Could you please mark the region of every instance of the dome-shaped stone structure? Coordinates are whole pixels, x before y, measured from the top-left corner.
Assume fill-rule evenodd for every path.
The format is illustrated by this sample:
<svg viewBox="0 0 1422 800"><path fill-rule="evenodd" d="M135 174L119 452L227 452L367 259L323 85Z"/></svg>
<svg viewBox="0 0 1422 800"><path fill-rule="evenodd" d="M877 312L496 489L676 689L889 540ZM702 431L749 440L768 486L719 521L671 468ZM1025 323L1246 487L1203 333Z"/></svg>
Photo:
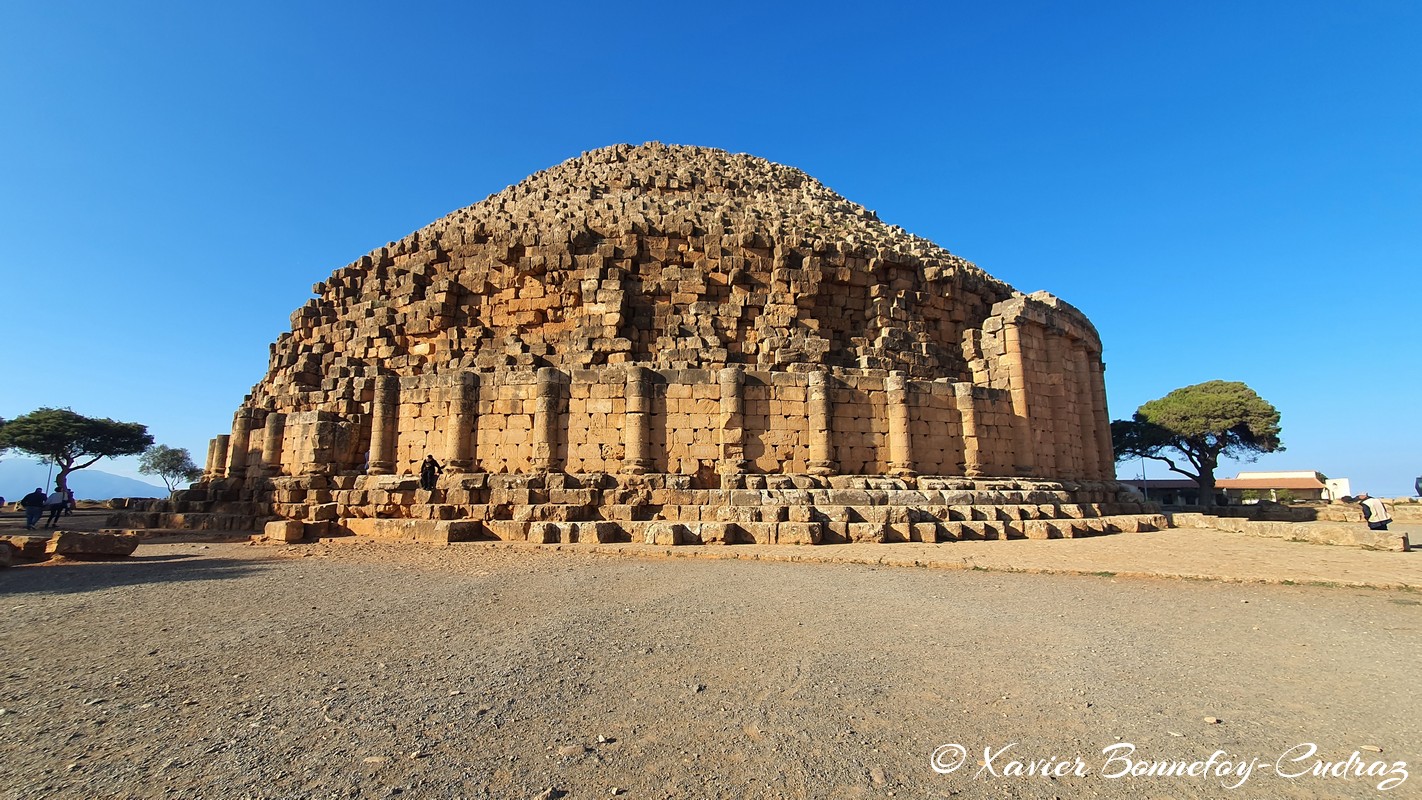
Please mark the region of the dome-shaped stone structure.
<svg viewBox="0 0 1422 800"><path fill-rule="evenodd" d="M212 441L204 483L185 501L213 509L288 520L304 533L326 528L370 533L416 516L445 521L445 534L525 538L590 538L639 538L645 525L663 525L651 539L668 541L938 539L991 534L1062 533L1045 520L1094 518L1139 510L1120 495L1113 473L1098 334L1078 311L1044 292L1027 296L927 240L910 235L790 167L714 149L653 144L592 150L365 255L319 284L271 350L270 370L237 412L232 431ZM432 493L409 483L427 454L445 463L446 473ZM867 499L842 493L872 491L909 495ZM991 505L995 529L980 512L950 510ZM878 504L899 509L887 514L854 510Z"/></svg>
<svg viewBox="0 0 1422 800"><path fill-rule="evenodd" d="M594 151L543 172L364 257L314 288L318 296L293 317L293 332L277 343L271 372L257 393L316 383L336 365L404 373L541 365L565 370L614 363L636 363L658 368L718 368L732 363L772 370L801 364L904 371L914 378L968 380L962 333L981 326L993 306L1017 293L946 250L884 223L798 170L756 158L703 148L653 144ZM326 346L319 363L308 357L316 345Z"/></svg>

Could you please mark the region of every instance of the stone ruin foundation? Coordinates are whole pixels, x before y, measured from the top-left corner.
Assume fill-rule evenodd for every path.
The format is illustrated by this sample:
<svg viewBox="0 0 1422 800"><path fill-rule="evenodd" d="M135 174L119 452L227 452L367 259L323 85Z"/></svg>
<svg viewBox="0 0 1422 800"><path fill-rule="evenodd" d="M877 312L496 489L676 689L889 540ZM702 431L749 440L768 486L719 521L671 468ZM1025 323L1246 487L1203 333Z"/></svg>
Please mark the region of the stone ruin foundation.
<svg viewBox="0 0 1422 800"><path fill-rule="evenodd" d="M795 169L714 149L653 144L596 150L554 167L358 259L321 282L270 350L270 370L236 411L231 430L211 440L202 481L164 501L129 501L111 525L265 531L280 540L349 535L429 541L644 542L660 544L827 543L1066 537L1164 526L1164 519L1115 481L1098 334L1081 312L1045 292L1024 295L942 248L887 224ZM429 453L446 467L434 491L418 488L419 463Z"/></svg>

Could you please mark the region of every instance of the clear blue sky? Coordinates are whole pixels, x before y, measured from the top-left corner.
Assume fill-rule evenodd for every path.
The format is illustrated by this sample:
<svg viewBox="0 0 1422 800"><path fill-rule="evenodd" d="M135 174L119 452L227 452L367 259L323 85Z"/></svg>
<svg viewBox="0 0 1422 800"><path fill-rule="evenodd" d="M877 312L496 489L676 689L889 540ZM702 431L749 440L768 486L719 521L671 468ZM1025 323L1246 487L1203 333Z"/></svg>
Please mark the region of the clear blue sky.
<svg viewBox="0 0 1422 800"><path fill-rule="evenodd" d="M1282 410L1286 452L1261 458L1253 469L1317 469L1375 494L1409 494L1422 465L1417 419L1419 259L1422 235L1422 3L1394 2L615 3L131 3L12 0L0 6L0 256L5 298L0 417L47 405L147 424L160 442L189 448L198 461L266 367L267 348L320 279L369 250L589 148L654 140L739 150L798 167L892 223L936 241L1024 291L1046 289L1083 309L1103 336L1113 418L1178 387L1210 379L1243 380Z"/></svg>

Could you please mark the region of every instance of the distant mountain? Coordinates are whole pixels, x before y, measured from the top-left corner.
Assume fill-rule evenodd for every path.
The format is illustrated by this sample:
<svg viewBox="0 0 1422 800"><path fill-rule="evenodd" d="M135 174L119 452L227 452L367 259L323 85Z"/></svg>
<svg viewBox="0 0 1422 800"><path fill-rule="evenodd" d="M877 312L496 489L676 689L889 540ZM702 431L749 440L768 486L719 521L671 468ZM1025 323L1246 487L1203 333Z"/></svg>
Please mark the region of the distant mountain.
<svg viewBox="0 0 1422 800"><path fill-rule="evenodd" d="M141 497L166 498L169 492L162 486L97 470L91 467L71 473L68 479L69 487L78 499L105 500L116 497ZM4 497L7 503L13 503L39 486L50 492L54 486L45 483L51 471L50 467L33 460L13 457L0 457L0 496Z"/></svg>

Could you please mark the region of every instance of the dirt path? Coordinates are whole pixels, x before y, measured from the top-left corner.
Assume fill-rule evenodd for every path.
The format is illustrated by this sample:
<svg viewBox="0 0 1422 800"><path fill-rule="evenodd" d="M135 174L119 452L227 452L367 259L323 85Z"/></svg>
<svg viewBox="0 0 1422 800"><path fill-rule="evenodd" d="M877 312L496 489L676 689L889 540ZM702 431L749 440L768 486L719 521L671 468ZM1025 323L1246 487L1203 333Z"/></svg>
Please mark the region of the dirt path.
<svg viewBox="0 0 1422 800"><path fill-rule="evenodd" d="M1422 763L1422 703L1406 687L1421 658L1422 603L1409 591L724 560L612 558L506 547L433 548L366 544L272 548L193 543L143 546L130 561L22 567L1 572L0 798L177 797L751 797L1414 797L1422 774L1383 794L1379 778L1281 777L1272 770L1280 755L1305 742L1317 743L1320 759ZM1133 744L1140 759L1259 761L1239 790L1224 790L1220 778L1106 777L1124 765L1101 751L1119 743ZM1004 775L1012 759L1082 760L1086 775L1051 778ZM949 775L930 769L930 753L950 743L964 746L967 763ZM1013 746L982 773L983 749Z"/></svg>

